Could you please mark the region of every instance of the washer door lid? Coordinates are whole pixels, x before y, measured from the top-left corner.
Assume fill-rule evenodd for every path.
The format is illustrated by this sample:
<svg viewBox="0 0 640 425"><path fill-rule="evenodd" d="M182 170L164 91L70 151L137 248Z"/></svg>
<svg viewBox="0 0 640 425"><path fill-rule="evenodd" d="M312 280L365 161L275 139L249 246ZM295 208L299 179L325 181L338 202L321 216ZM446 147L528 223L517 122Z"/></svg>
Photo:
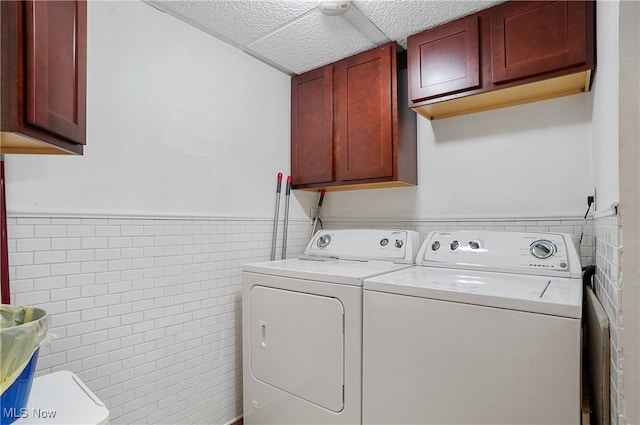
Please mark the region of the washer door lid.
<svg viewBox="0 0 640 425"><path fill-rule="evenodd" d="M343 385L344 381L344 330L343 326L344 310L342 303L335 298L260 286L254 286L251 290L251 370L256 379L309 402L335 412L341 412L344 407Z"/></svg>
<svg viewBox="0 0 640 425"><path fill-rule="evenodd" d="M582 309L582 279L572 279L504 273L500 273L426 267L414 267L407 269L371 278L365 280L363 289L402 295L479 305L575 318L580 318Z"/></svg>

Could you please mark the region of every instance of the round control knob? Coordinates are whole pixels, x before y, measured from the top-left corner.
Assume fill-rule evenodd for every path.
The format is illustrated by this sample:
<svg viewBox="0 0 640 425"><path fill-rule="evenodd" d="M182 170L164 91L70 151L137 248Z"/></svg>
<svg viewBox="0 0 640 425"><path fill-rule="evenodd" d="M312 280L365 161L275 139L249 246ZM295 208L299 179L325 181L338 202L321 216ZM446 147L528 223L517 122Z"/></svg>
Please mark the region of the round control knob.
<svg viewBox="0 0 640 425"><path fill-rule="evenodd" d="M456 239L456 241L451 242L450 246L451 250L455 250L459 247L459 243Z"/></svg>
<svg viewBox="0 0 640 425"><path fill-rule="evenodd" d="M402 248L403 244L404 244L403 240L399 239L396 239L395 243L395 247L398 248Z"/></svg>
<svg viewBox="0 0 640 425"><path fill-rule="evenodd" d="M533 256L539 259L546 259L552 257L555 253L555 247L552 242L544 240L540 240L532 243L530 249Z"/></svg>
<svg viewBox="0 0 640 425"><path fill-rule="evenodd" d="M477 241L470 241L468 244L468 246L472 249L479 249L480 247L480 243Z"/></svg>
<svg viewBox="0 0 640 425"><path fill-rule="evenodd" d="M388 245L389 241L389 239L387 238L382 238L384 239L380 240L380 246L384 246L383 247Z"/></svg>
<svg viewBox="0 0 640 425"><path fill-rule="evenodd" d="M431 246L431 248L433 251L437 251L440 247L440 242L438 241L434 241Z"/></svg>
<svg viewBox="0 0 640 425"><path fill-rule="evenodd" d="M329 234L325 234L321 236L320 236L317 241L317 246L320 248L325 248L331 241L331 237Z"/></svg>

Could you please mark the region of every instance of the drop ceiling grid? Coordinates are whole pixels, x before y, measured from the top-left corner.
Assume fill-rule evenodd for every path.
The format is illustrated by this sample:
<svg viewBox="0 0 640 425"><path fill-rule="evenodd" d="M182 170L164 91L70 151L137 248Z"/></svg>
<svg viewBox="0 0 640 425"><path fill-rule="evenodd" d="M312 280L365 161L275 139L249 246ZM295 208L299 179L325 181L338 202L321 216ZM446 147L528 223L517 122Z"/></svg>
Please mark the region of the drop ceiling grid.
<svg viewBox="0 0 640 425"><path fill-rule="evenodd" d="M349 23L344 18L327 16L317 11L281 30L272 34L249 46L253 50L261 55L298 74L375 47L375 44Z"/></svg>
<svg viewBox="0 0 640 425"><path fill-rule="evenodd" d="M476 12L485 9L502 2L494 0L455 1L449 0L378 0L372 1L358 0L353 2L376 26L392 40L396 40L401 45L406 48L406 40L408 36Z"/></svg>

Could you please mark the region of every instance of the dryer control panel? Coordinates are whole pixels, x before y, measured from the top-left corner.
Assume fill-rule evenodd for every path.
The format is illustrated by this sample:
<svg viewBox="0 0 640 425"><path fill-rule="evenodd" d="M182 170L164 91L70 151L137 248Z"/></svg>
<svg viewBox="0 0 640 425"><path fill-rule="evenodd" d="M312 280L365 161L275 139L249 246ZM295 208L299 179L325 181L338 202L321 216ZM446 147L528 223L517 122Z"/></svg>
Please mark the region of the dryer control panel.
<svg viewBox="0 0 640 425"><path fill-rule="evenodd" d="M468 230L461 231L439 231L431 232L423 244L418 255L418 262L425 266L497 271L565 277L581 277L581 267L578 252L571 235L558 233L544 233Z"/></svg>
<svg viewBox="0 0 640 425"><path fill-rule="evenodd" d="M337 229L335 230L320 230L312 238L305 251L306 258L315 258L322 259L326 258L345 259L350 259L362 261L375 261L375 260L414 264L419 246L420 237L417 232L406 230L367 229Z"/></svg>

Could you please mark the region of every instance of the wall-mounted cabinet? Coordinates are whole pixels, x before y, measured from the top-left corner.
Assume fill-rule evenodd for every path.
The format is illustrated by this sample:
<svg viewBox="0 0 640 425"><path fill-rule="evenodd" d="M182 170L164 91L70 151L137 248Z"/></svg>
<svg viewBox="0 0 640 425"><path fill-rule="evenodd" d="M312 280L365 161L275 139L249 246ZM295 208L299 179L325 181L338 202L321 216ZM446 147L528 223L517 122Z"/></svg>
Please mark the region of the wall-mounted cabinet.
<svg viewBox="0 0 640 425"><path fill-rule="evenodd" d="M2 52L1 77L2 91L1 132L0 137L2 153L56 154L82 154L86 135L86 44L87 6L85 1L1 1L0 8L2 22L1 45Z"/></svg>
<svg viewBox="0 0 640 425"><path fill-rule="evenodd" d="M400 52L396 43L391 43L292 78L291 170L294 188L338 190L365 188L407 186L417 184L416 136L416 114L406 107L407 97L406 52Z"/></svg>
<svg viewBox="0 0 640 425"><path fill-rule="evenodd" d="M590 90L591 72L595 66L595 5L593 1L577 1L510 1L472 15L412 36L408 38L409 106L428 119L442 118L552 98Z"/></svg>
<svg viewBox="0 0 640 425"><path fill-rule="evenodd" d="M411 102L417 103L422 100L441 97L452 93L468 91L480 87L480 56L479 33L479 18L475 15L467 17L422 33L412 36L408 40L408 60L411 67L409 88Z"/></svg>

